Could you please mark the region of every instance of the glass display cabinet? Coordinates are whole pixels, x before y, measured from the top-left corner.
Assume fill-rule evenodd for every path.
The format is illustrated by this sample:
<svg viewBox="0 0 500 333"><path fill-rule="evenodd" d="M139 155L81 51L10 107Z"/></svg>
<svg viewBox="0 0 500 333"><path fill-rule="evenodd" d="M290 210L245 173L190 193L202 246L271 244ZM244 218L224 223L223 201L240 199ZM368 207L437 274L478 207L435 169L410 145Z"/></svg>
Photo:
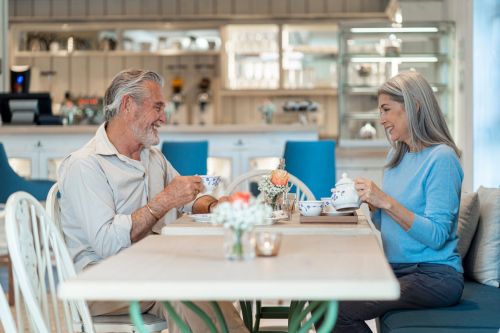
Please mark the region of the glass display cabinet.
<svg viewBox="0 0 500 333"><path fill-rule="evenodd" d="M282 29L282 48L283 88L288 89L334 88L337 88L337 78L336 74L337 66L338 42L338 33L336 25L284 25Z"/></svg>
<svg viewBox="0 0 500 333"><path fill-rule="evenodd" d="M227 65L225 67L227 71L226 80L226 88L231 89L275 89L279 87L279 56L278 39L279 27L276 25L230 25L225 27L224 31L225 43L225 54Z"/></svg>
<svg viewBox="0 0 500 333"><path fill-rule="evenodd" d="M379 123L379 112L377 106L377 88L388 79L401 71L414 70L422 74L432 86L452 133L454 128L453 102L453 40L454 26L446 21L439 23L419 23L415 25L393 26L387 23L364 25L342 25L340 36L340 54L341 62L339 80L339 96L338 100L340 144L345 146L354 145L369 146L388 145L383 128Z"/></svg>
<svg viewBox="0 0 500 333"><path fill-rule="evenodd" d="M233 90L266 89L292 89L335 88L337 80L336 74L338 46L338 29L336 25L253 25L229 25L224 27L223 38L225 42L224 56L226 73L225 78L225 88Z"/></svg>

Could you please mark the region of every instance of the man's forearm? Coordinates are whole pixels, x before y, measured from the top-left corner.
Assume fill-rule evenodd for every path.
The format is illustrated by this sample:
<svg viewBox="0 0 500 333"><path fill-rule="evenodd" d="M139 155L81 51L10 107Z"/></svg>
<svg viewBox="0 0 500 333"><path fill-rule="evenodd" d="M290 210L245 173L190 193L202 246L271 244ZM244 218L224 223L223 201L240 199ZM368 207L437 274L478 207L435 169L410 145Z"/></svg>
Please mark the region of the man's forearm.
<svg viewBox="0 0 500 333"><path fill-rule="evenodd" d="M132 220L132 226L130 234L131 239L132 243L139 241L150 233L154 224L164 216L170 209L175 208L175 204L169 201L167 202L161 202L166 200L160 200L158 196L154 198L144 206L133 212L131 216Z"/></svg>

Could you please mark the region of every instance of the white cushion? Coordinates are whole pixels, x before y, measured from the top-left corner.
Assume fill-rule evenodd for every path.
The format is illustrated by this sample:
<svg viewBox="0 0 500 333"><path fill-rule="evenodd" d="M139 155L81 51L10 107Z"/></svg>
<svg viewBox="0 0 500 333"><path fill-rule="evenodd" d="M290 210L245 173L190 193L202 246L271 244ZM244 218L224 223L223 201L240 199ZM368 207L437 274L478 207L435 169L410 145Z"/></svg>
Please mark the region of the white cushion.
<svg viewBox="0 0 500 333"><path fill-rule="evenodd" d="M500 287L500 188L488 188L480 187L478 191L478 196L480 208L480 218L478 224L477 230L464 263L464 268L467 275L479 282L488 285L496 287Z"/></svg>
<svg viewBox="0 0 500 333"><path fill-rule="evenodd" d="M458 232L459 239L457 248L462 258L466 258L465 257L468 251L471 243L476 231L480 214L478 195L475 191L472 193L462 193L461 198L457 234Z"/></svg>

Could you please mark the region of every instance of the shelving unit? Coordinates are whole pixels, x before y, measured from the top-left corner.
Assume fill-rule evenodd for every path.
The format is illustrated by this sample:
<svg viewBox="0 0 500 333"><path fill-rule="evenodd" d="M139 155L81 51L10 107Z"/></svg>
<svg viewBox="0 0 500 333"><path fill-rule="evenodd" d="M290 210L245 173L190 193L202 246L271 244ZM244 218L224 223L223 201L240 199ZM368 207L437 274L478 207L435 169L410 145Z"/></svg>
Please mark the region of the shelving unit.
<svg viewBox="0 0 500 333"><path fill-rule="evenodd" d="M281 123L311 122L318 125L322 136L336 137L337 133L337 116L336 112L337 78L338 29L336 24L264 24L240 25L232 24L223 27L222 32L223 46L221 54L222 88L220 92L221 110L218 120L221 123L258 123L264 121L259 110L264 103L274 103L276 110L273 118ZM287 102L303 102L308 100L320 107L314 112L308 112L307 116L296 112L284 112L283 107ZM235 106L238 112L234 112Z"/></svg>
<svg viewBox="0 0 500 333"><path fill-rule="evenodd" d="M452 47L454 28L452 24L447 22L433 23L429 22L416 25L392 26L385 23L372 23L368 25L342 25L340 36L340 60L339 93L338 104L340 118L339 122L340 144L344 146L388 146L383 129L379 124L379 113L377 107L377 95L378 87L389 78L404 70L416 70L426 77L435 92L441 107L446 117L449 126L453 132L454 123L453 106L453 61L454 51ZM367 124L376 130L371 135L361 134L361 128Z"/></svg>
<svg viewBox="0 0 500 333"><path fill-rule="evenodd" d="M216 104L220 73L219 69L221 41L219 24L205 23L173 24L144 22L124 23L92 23L58 24L49 22L37 25L37 31L33 30L33 24L13 24L11 30L10 64L32 66L31 81L32 91L47 91L51 93L55 113L67 90L74 97L102 97L108 84L117 72L127 68L147 68L159 73L165 78L165 94L168 100L172 95L172 82L179 77L184 83L182 93L182 108L176 111L176 121L183 124L199 124L198 99L199 90L198 86L203 78L211 78L211 87L210 112L205 112L206 123L213 123L214 114L213 110L217 108Z"/></svg>

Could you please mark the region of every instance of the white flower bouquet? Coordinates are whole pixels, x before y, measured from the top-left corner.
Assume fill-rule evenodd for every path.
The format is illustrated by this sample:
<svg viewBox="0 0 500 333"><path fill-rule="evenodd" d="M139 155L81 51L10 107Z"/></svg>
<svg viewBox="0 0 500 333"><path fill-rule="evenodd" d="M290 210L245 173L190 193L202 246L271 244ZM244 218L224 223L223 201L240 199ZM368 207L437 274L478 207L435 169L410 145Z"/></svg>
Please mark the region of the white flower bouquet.
<svg viewBox="0 0 500 333"><path fill-rule="evenodd" d="M251 197L251 193L237 192L230 197L230 201L223 202L216 206L212 215L212 223L217 224L222 224L226 229L224 237L224 246L226 258L233 260L251 259L255 257L255 240L253 232L253 227L257 224L261 224L271 215L272 211L270 207L261 201Z"/></svg>
<svg viewBox="0 0 500 333"><path fill-rule="evenodd" d="M271 215L272 211L270 207L259 200L252 197L250 193L242 192L237 192L230 197L230 201L221 203L215 207L212 216L212 223L217 224L221 224L227 228L243 230L248 230L257 224L261 224Z"/></svg>

